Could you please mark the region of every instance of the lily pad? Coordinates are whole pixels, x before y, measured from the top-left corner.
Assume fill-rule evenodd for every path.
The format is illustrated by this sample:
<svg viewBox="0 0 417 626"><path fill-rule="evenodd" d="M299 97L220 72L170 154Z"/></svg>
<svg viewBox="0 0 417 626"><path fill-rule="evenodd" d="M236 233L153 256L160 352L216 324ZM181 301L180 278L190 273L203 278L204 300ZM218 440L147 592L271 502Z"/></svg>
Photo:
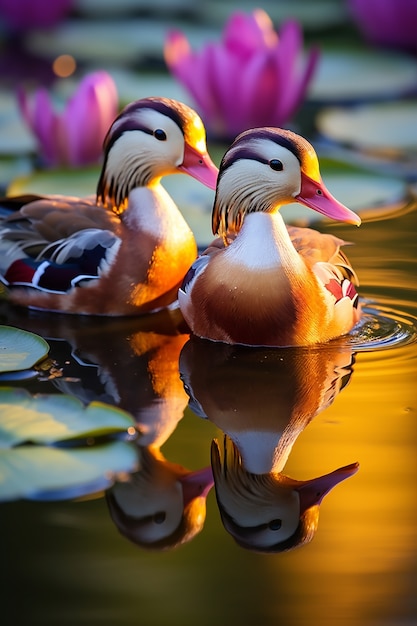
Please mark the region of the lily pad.
<svg viewBox="0 0 417 626"><path fill-rule="evenodd" d="M41 337L33 333L9 326L0 325L0 372L7 372L27 370L32 367L47 355L49 351L49 344Z"/></svg>
<svg viewBox="0 0 417 626"><path fill-rule="evenodd" d="M14 372L6 372L0 373L0 383L4 383L28 381L36 378L39 376L39 372L34 369L25 370Z"/></svg>
<svg viewBox="0 0 417 626"><path fill-rule="evenodd" d="M178 100L195 108L195 103L187 90L171 74L165 73L148 73L129 70L128 68L119 66L108 66L106 69L112 77L116 85L121 106L122 106L138 99L150 96L161 96Z"/></svg>
<svg viewBox="0 0 417 626"><path fill-rule="evenodd" d="M61 169L39 170L33 172L27 175L15 178L8 187L7 191L7 195L11 196L29 193L41 195L52 194L74 195L82 197L95 193L100 171L99 167L89 167L80 169Z"/></svg>
<svg viewBox="0 0 417 626"><path fill-rule="evenodd" d="M119 474L136 471L138 467L138 448L127 442L113 441L102 445L85 448L68 449L28 445L12 449L0 450L0 501L8 501L21 498L43 500L57 500L73 498L100 491L111 486Z"/></svg>
<svg viewBox="0 0 417 626"><path fill-rule="evenodd" d="M33 396L24 389L5 388L0 388L0 447L9 447L25 443L50 444L63 441L90 438L119 433L127 432L129 428L134 428L134 421L128 413L118 408L99 402L91 402L88 406L84 406L79 400L69 395L41 394Z"/></svg>
<svg viewBox="0 0 417 626"><path fill-rule="evenodd" d="M0 155L14 156L34 152L36 148L36 141L19 114L16 95L1 88L0 93Z"/></svg>
<svg viewBox="0 0 417 626"><path fill-rule="evenodd" d="M336 2L333 0L316 0L312 3L311 0L298 0L290 2L278 2L275 0L264 0L259 4L266 11L275 24L280 25L284 20L294 19L298 20L306 30L317 30L321 31L326 28L333 28L343 24L346 19L346 10L342 2ZM214 21L221 27L236 7L223 0L212 0L208 3L203 3L198 7L202 9L199 18ZM254 9L254 5L252 1L248 0L241 0L238 5L239 9L246 12L250 12Z"/></svg>
<svg viewBox="0 0 417 626"><path fill-rule="evenodd" d="M390 102L369 104L351 108L326 108L317 115L317 127L323 135L333 140L368 150L385 151L388 156L397 151L411 151L417 154L417 101L405 101L401 102Z"/></svg>
<svg viewBox="0 0 417 626"><path fill-rule="evenodd" d="M376 51L360 50L355 51L333 50L324 50L321 55L317 70L309 90L309 99L316 102L354 102L366 99L375 99L393 96L415 89L417 74L415 59L404 55L387 52L380 50Z"/></svg>
<svg viewBox="0 0 417 626"><path fill-rule="evenodd" d="M392 176L375 174L341 163L336 167L324 164L320 169L326 185L337 199L359 213L364 209L387 206L402 199L406 192L406 184L402 179ZM213 238L211 230L211 214L214 198L214 192L195 180L185 175L173 175L165 178L162 183L180 209L193 232L200 247L206 246ZM24 177L14 180L8 191L9 195L29 193L57 193L85 195L91 193L99 172L90 170L89 172L82 171L78 173L74 171L60 171L38 172L32 176ZM322 217L317 213L297 203L284 206L281 210L287 222L305 225L319 221ZM213 159L217 164L226 147L218 146L208 146Z"/></svg>
<svg viewBox="0 0 417 626"><path fill-rule="evenodd" d="M190 9L196 8L194 0L141 0L139 8L138 0L120 0L116 3L112 0L77 0L77 11L83 15L90 15L101 19L104 15L109 16L119 16L124 13L133 13L139 9L143 11L169 11L173 12L178 11L186 11Z"/></svg>
<svg viewBox="0 0 417 626"><path fill-rule="evenodd" d="M69 19L51 31L41 31L29 33L27 37L26 44L29 51L37 55L49 58L53 55L61 54L63 50L76 58L78 62L99 62L102 67L108 63L138 63L151 57L159 60L163 64L163 49L166 32L168 28L184 29L184 23L179 20L170 19L169 25L165 20L132 16L128 19L118 16L111 20L89 19ZM186 32L192 46L197 48L205 40L218 38L219 33L218 29L209 27L205 24L201 26L187 24Z"/></svg>

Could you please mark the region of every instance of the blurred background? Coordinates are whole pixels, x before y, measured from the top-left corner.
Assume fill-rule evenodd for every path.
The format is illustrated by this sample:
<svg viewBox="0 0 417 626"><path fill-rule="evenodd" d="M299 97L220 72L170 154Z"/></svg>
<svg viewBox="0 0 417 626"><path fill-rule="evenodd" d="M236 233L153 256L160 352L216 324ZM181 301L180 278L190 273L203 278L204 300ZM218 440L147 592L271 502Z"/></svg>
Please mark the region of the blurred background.
<svg viewBox="0 0 417 626"><path fill-rule="evenodd" d="M97 72L107 72L117 89L117 110L132 100L151 95L173 97L197 107L207 127L209 152L218 163L231 137L226 123L220 133L190 85L194 76L204 77L202 66L183 72L166 62L167 37L174 31L182 33L196 55L208 46L223 46L227 21L238 11L250 15L260 7L272 21L251 38L249 29L227 31L235 49L265 50L261 32L272 47L278 45L269 28L279 34L289 20L298 24L299 39L281 38L283 59L294 59L294 68L305 68L311 55L318 54L311 75L299 92L282 73L272 92L253 89L253 107L257 99L284 99L290 91L300 97L280 120L282 125L305 135L317 149L325 182L334 195L364 218L361 228L326 223L322 228L356 244L347 251L361 282L361 296L369 305L366 321L369 342L375 337L376 349L353 344L353 374L347 388L300 435L284 471L296 479L308 479L358 461L359 472L328 495L321 508L319 529L311 544L283 554L261 555L238 547L222 526L213 490L207 495L207 515L202 532L178 549L161 552L144 551L121 536L110 517L103 493L55 502L38 502L23 497L0 504L1 563L0 622L5 625L189 626L218 624L223 626L411 626L416 620L417 529L416 522L416 308L417 52L417 0L265 0L258 2L171 0L0 0L0 192L93 194L99 172L101 137L96 137L98 149L91 163L67 161L58 150L56 160L47 161L38 129L67 110L62 125L82 142L85 118L102 114L101 105L91 108L79 89L82 80ZM138 327L78 324L43 319L2 306L1 323L19 326L52 340L52 355L67 374L65 393L76 379L88 399L104 386L105 396L139 389L143 369ZM186 408L162 449L171 463L197 469L210 465L211 438L223 438L221 429ZM165 184L193 228L200 246L208 244L213 193L185 177L171 177ZM58 392L53 378L28 382L29 392ZM289 207L285 219L306 225L312 217L299 207ZM228 86L220 65L209 80L214 91ZM229 101L226 112L232 118L242 101ZM77 114L65 108L77 93ZM240 80L245 83L246 60L242 57ZM44 95L34 108L35 95L41 87ZM275 118L266 117L263 124L275 124Z"/></svg>

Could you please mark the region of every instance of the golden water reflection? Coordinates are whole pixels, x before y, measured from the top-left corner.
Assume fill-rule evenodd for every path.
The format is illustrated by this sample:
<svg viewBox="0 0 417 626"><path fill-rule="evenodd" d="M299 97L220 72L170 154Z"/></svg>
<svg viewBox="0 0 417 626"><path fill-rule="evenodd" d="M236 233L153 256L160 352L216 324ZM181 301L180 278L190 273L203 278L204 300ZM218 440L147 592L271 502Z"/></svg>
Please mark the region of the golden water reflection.
<svg viewBox="0 0 417 626"><path fill-rule="evenodd" d="M354 350L353 372L347 385L334 386L335 393L309 407L311 419L306 419L294 438L285 462L285 474L302 482L358 461L361 467L355 475L336 486L321 502L319 523L311 543L276 556L259 554L238 547L222 524L213 489L208 495L204 526L195 537L178 548L159 555L143 551L120 534L110 518L104 497L94 501L49 505L22 503L2 504L1 529L13 554L8 576L21 581L22 571L12 563L26 562L26 595L33 614L42 615L45 589L83 589L83 594L96 598L98 580L101 588L97 600L102 610L115 611L122 605L126 624L136 623L141 616L154 625L167 623L173 606L179 623L266 625L281 623L288 625L407 626L415 619L415 589L417 554L416 452L417 344L413 342L373 351ZM192 472L209 466L212 438L222 441L224 431L230 430L231 418L223 409L213 422L184 408L188 400L178 375L178 359L188 340L169 319L159 321L154 333L168 336L157 349L158 342L149 334L140 338L144 322L100 320L91 328L86 321L54 319L48 328L42 317L4 309L2 320L39 333L47 338L55 336L70 342L79 364L56 344L58 358L84 373L76 384L76 369L66 369L65 391L91 396L96 392L116 403L127 402L139 422L160 407L161 438L157 441L164 458ZM348 252L360 279L363 296L417 318L417 286L415 280L417 215L415 211L384 220L365 222L360 229L326 226L328 230L355 242ZM296 391L292 399L300 399L310 383L316 391L326 376L325 370L314 379L301 369L289 382ZM262 396L250 396L250 376L242 384L242 395L248 393L244 406L263 419ZM57 380L29 386L33 391L57 389ZM206 373L221 378L225 373L213 363ZM76 604L68 609L68 619L79 624ZM16 536L16 519L31 520ZM154 376L158 368L171 362L164 375ZM200 410L208 412L200 396Z"/></svg>

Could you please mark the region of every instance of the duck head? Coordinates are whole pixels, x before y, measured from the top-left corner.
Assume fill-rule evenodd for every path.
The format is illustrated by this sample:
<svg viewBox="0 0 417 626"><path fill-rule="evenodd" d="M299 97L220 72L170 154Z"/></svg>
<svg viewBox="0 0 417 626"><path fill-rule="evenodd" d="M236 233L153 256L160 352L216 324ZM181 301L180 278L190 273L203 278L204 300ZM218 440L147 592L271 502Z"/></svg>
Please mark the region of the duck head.
<svg viewBox="0 0 417 626"><path fill-rule="evenodd" d="M318 159L313 146L304 138L290 131L272 127L251 129L240 134L232 144L223 157L220 166L212 218L213 234L219 234L226 242L226 235L238 232L246 214L255 211L274 212L281 206L296 201L332 219L359 225L361 221L359 216L338 201L327 189L320 175Z"/></svg>
<svg viewBox="0 0 417 626"><path fill-rule="evenodd" d="M122 535L140 547L159 551L172 549L189 541L203 529L206 515L206 498L213 484L211 467L191 471L165 459L158 449L140 448L141 467L139 471L132 474L124 482L116 482L106 494L106 498L111 518Z"/></svg>
<svg viewBox="0 0 417 626"><path fill-rule="evenodd" d="M158 183L161 177L171 174L186 173L210 188L215 189L218 171L207 152L205 128L201 119L195 111L186 105L175 100L164 98L150 97L133 102L126 106L115 120L109 130L104 141L104 161L97 189L97 200L119 212L124 209L130 191L134 188Z"/></svg>
<svg viewBox="0 0 417 626"><path fill-rule="evenodd" d="M354 463L340 468L328 474L305 481L298 481L280 473L254 474L247 471L244 466L238 448L226 434L222 448L217 440L212 441L211 459L217 502L224 527L241 547L254 551L274 553L288 551L311 541L317 531L320 505L324 497L338 484L358 471L359 463Z"/></svg>

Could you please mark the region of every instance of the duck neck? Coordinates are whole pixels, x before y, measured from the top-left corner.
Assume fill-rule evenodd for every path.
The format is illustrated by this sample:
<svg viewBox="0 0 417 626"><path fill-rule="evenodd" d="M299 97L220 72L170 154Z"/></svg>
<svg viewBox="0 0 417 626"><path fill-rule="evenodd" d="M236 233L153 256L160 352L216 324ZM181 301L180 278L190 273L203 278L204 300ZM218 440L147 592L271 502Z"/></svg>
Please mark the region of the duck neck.
<svg viewBox="0 0 417 626"><path fill-rule="evenodd" d="M226 253L236 261L254 270L266 269L281 266L293 267L300 265L300 258L293 245L282 217L277 209L272 212L255 212L249 213L245 216L243 224L232 245L226 249Z"/></svg>
<svg viewBox="0 0 417 626"><path fill-rule="evenodd" d="M156 167L151 154L144 152L138 153L121 152L121 146L116 143L107 154L104 161L97 187L97 200L120 215L126 210L131 192L136 189L147 188L159 188L162 175L175 172L169 167L166 172L161 171L161 167Z"/></svg>
<svg viewBox="0 0 417 626"><path fill-rule="evenodd" d="M161 228L165 231L176 233L173 229L179 226L178 221L183 225L184 220L175 203L166 190L158 183L148 187L138 187L132 190L129 195L128 207L122 215L122 219L125 225L130 229L155 234L155 229L159 233Z"/></svg>
<svg viewBox="0 0 417 626"><path fill-rule="evenodd" d="M238 448L241 455L244 467L250 473L257 474L278 473L282 471L286 463L298 433L293 439L283 438L283 433L267 431L242 431L238 432L228 432L228 434Z"/></svg>

